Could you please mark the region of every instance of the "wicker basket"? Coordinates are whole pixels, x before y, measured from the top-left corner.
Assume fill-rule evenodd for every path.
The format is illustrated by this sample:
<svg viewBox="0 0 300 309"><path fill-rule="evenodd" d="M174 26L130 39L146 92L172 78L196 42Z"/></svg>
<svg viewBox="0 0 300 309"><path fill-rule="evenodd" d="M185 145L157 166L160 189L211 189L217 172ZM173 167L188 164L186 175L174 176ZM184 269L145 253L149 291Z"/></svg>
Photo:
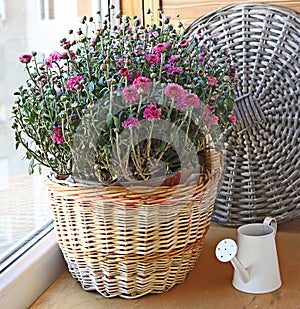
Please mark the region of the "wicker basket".
<svg viewBox="0 0 300 309"><path fill-rule="evenodd" d="M138 187L128 188L120 186L104 187L98 184L73 183L50 179L46 180L50 193L56 236L70 271L75 278L79 280L83 288L88 291L96 290L104 297L120 296L126 298L136 298L149 293L162 293L183 281L188 273L193 267L200 253L205 237L210 225L217 188L221 173L220 154L216 152L209 152L207 167L204 174L186 183L172 186L160 186L154 189L150 187Z"/></svg>
<svg viewBox="0 0 300 309"><path fill-rule="evenodd" d="M188 28L188 36L197 30L205 36L215 35L219 37L218 48L229 48L237 59L237 70L241 78L241 82L238 89L235 107L237 118L237 125L229 129L225 134L224 171L220 184L214 212L213 219L219 223L230 226L236 226L247 223L260 222L267 216L275 217L280 224L300 217L300 62L299 58L300 50L300 15L290 10L265 4L250 3L227 6L196 19Z"/></svg>

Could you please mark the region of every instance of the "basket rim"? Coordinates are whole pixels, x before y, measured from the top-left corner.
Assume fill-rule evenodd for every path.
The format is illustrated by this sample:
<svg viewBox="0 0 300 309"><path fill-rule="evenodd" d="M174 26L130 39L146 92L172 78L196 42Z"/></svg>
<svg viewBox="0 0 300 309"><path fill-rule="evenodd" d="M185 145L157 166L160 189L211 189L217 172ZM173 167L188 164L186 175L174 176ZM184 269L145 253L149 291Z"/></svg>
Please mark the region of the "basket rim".
<svg viewBox="0 0 300 309"><path fill-rule="evenodd" d="M50 171L46 176L45 182L63 186L74 187L94 187L106 189L110 188L114 189L121 188L131 188L133 187L149 189L154 187L143 183L143 181L131 182L127 183L130 185L124 186L119 183L109 185L105 185L99 181L93 180L83 179L75 176L69 175L65 175L63 179L59 179L56 173ZM206 178L205 184L210 181L210 176L216 173L221 170L221 152L213 149L208 151L218 158L217 163L210 168L205 168L203 172L197 170L193 168L187 170L184 176L184 171L180 170L173 173L169 175L164 176L153 179L153 182L158 182L163 179L178 175L179 173L183 177L183 181L173 185L161 185L160 188L170 189L175 186L178 187L185 187L190 184L194 184L198 181L198 186L202 178Z"/></svg>
<svg viewBox="0 0 300 309"><path fill-rule="evenodd" d="M299 13L292 9L273 4L264 3L260 2L242 2L244 3L240 3L230 4L214 10L202 15L195 19L187 26L186 31L188 33L190 28L191 28L202 20L208 20L209 16L213 17L217 14L221 12L234 9L238 10L245 9L252 9L250 10L260 9L271 10L276 11L280 13L284 13L294 18L300 18L300 13Z"/></svg>

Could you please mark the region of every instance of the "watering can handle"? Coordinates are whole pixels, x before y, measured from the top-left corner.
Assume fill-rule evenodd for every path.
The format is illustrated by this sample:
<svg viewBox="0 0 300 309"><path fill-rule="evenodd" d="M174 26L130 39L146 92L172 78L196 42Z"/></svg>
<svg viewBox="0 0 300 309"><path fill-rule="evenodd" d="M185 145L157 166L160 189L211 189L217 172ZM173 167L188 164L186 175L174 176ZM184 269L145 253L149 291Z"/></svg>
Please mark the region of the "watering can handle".
<svg viewBox="0 0 300 309"><path fill-rule="evenodd" d="M277 230L277 222L275 218L270 217L266 217L263 222L264 225L268 225L273 227L276 233Z"/></svg>

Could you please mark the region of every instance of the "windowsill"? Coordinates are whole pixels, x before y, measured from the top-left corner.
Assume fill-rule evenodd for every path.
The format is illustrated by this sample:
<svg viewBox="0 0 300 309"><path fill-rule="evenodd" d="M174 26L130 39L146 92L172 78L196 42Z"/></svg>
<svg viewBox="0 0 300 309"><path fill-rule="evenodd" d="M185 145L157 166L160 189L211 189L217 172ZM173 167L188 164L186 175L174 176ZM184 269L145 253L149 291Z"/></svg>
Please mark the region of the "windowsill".
<svg viewBox="0 0 300 309"><path fill-rule="evenodd" d="M56 242L54 231L52 230L39 241L3 272L0 276L0 308L13 309L29 308L39 296L66 270L66 265L61 252Z"/></svg>
<svg viewBox="0 0 300 309"><path fill-rule="evenodd" d="M300 275L300 232L300 221L279 225L276 239L282 282L282 286L275 292L258 295L243 293L233 288L231 282L233 269L230 263L222 263L217 260L214 253L216 244L222 239L227 237L236 239L236 229L223 227L213 223L207 235L202 253L194 268L183 283L176 286L168 292L155 295L147 295L138 299L128 300L117 297L109 299L103 297L96 292L87 292L83 290L79 282L71 276L67 270L55 282L33 305L30 309L47 308L58 308L62 309L77 308L117 308L127 309L135 307L142 308L218 308L284 308L298 308L300 303L300 293L299 289Z"/></svg>

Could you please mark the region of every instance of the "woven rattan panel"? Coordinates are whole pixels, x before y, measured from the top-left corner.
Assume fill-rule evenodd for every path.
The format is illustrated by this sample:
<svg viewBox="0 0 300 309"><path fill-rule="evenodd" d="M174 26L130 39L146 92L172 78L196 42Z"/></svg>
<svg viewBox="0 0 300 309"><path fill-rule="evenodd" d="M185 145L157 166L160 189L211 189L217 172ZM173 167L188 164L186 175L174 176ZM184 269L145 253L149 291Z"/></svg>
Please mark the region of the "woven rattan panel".
<svg viewBox="0 0 300 309"><path fill-rule="evenodd" d="M279 223L286 222L300 216L300 103L300 85L299 81L300 73L299 55L300 47L300 24L299 15L290 10L275 6L253 3L227 6L197 19L188 27L188 36L195 31L199 31L205 36L215 35L219 37L218 48L229 48L237 59L237 70L241 79L237 92L237 97L235 108L237 119L237 125L231 127L225 132L224 167L223 177L220 183L214 211L213 220L225 225L236 226L247 223L260 222L267 216L275 217Z"/></svg>

